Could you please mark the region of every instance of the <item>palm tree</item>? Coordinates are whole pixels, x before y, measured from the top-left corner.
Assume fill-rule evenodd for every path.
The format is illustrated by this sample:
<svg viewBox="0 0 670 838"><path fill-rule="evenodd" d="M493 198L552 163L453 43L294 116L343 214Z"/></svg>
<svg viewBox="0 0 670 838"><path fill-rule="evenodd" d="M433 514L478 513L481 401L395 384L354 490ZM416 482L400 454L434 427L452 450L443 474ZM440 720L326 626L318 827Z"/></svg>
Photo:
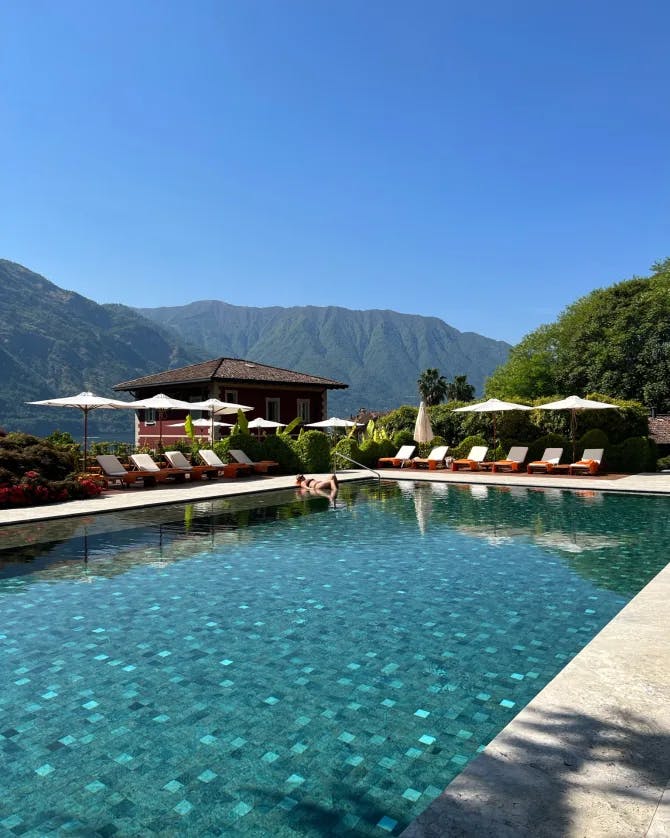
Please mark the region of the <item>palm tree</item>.
<svg viewBox="0 0 670 838"><path fill-rule="evenodd" d="M475 390L474 386L467 383L467 375L455 376L453 382L448 383L446 389L446 394L449 401L461 401L468 402L474 400Z"/></svg>
<svg viewBox="0 0 670 838"><path fill-rule="evenodd" d="M441 376L438 369L434 368L428 368L422 372L417 382L420 395L426 406L431 406L439 404L444 400L447 392L448 384L445 378Z"/></svg>

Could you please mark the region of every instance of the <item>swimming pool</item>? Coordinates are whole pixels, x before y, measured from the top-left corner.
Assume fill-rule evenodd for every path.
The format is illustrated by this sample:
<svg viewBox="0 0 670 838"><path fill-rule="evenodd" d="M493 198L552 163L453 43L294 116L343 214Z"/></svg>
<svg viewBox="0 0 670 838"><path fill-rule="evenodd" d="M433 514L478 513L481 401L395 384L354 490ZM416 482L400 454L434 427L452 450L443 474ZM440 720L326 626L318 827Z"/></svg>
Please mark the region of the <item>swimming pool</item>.
<svg viewBox="0 0 670 838"><path fill-rule="evenodd" d="M9 834L154 835L378 835L399 833L467 763L667 562L667 498L388 482L343 485L335 510L322 498L297 499L287 492L0 530L0 744L4 752L0 824Z"/></svg>

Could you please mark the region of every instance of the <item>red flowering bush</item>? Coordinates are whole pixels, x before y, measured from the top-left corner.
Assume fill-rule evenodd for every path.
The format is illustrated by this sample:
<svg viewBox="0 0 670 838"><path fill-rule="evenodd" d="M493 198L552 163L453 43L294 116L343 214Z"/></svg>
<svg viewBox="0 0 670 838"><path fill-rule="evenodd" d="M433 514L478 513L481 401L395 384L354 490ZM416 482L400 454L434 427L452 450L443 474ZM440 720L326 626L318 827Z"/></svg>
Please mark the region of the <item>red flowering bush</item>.
<svg viewBox="0 0 670 838"><path fill-rule="evenodd" d="M11 449L16 455L13 461L7 456L4 461L0 455L0 507L27 506L78 499L85 499L98 496L106 484L98 475L82 474L78 475L68 474L58 479L53 469L58 456L50 451L51 446L47 443L40 443L37 447L33 438L18 434L10 435ZM38 466L25 470L19 465L29 462L35 450L39 450ZM43 473L41 465L45 466Z"/></svg>

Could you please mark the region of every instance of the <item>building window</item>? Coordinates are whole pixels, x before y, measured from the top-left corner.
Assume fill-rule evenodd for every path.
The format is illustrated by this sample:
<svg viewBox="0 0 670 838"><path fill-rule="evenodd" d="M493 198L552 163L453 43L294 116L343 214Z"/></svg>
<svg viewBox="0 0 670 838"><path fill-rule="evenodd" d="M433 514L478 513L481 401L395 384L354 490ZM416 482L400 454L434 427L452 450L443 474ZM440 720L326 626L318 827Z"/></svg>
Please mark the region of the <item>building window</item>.
<svg viewBox="0 0 670 838"><path fill-rule="evenodd" d="M310 421L310 399L297 399L297 416L304 421L302 423L306 423Z"/></svg>
<svg viewBox="0 0 670 838"><path fill-rule="evenodd" d="M149 408L145 409L144 416L144 421L146 425L154 425L156 422L156 408Z"/></svg>
<svg viewBox="0 0 670 838"><path fill-rule="evenodd" d="M279 422L280 420L280 398L266 398L266 419Z"/></svg>
<svg viewBox="0 0 670 838"><path fill-rule="evenodd" d="M239 403L238 398L238 390L224 390L224 401L232 403Z"/></svg>

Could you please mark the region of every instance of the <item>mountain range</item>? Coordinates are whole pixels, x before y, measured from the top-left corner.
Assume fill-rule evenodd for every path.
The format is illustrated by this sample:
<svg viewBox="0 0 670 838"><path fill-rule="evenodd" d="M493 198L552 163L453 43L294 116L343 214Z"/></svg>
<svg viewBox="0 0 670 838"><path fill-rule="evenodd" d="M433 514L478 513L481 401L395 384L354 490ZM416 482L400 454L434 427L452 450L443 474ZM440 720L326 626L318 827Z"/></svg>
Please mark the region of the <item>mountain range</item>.
<svg viewBox="0 0 670 838"><path fill-rule="evenodd" d="M56 427L78 436L81 431L80 411L29 406L27 401L74 394L87 388L101 395L112 395L112 387L120 381L221 356L238 357L348 382L350 388L329 394L329 414L350 415L362 407L380 411L418 402L416 379L428 367L437 367L446 378L464 374L480 393L485 379L508 357L509 344L472 333L462 333L437 318L403 314L386 310L355 311L337 307L243 307L219 301L200 301L176 307L134 309L120 304L100 304L58 286L17 263L0 259L0 427L46 435ZM130 432L130 413L104 410L95 412L95 434L108 438L126 438Z"/></svg>

